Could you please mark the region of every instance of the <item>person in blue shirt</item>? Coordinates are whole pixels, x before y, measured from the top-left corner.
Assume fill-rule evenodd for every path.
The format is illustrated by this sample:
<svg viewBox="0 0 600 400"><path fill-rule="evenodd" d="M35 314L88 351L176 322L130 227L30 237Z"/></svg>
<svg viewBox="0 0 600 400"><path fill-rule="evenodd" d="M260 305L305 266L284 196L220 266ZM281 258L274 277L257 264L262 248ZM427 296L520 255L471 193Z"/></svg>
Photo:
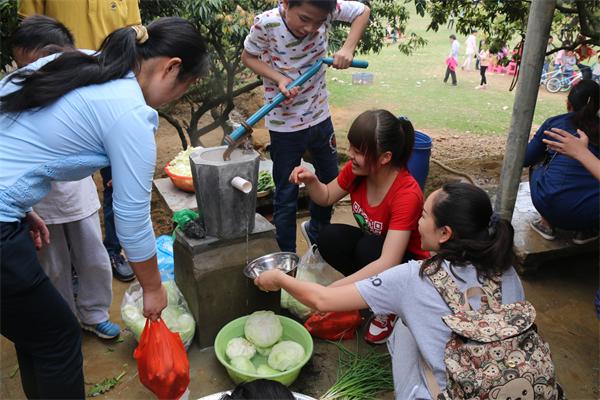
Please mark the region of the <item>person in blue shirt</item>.
<svg viewBox="0 0 600 400"><path fill-rule="evenodd" d="M549 138L545 133L557 128L577 137L577 130L582 130L589 139L588 149L597 159L599 156L599 124L597 115L599 108L600 86L592 80L583 80L572 88L568 96L567 107L568 113L550 118L544 122L528 145L525 157L524 167L534 166L530 175L530 186L532 201L541 218L535 220L530 223L532 229L547 240L552 240L556 237L554 228L575 231L573 242L577 244L584 244L597 239L600 220L600 185L592 173L579 161L554 150L552 146L548 149L544 140Z"/></svg>
<svg viewBox="0 0 600 400"><path fill-rule="evenodd" d="M24 392L28 398L84 398L80 326L67 304L43 272L36 255L36 249L52 240L43 222L31 208L49 192L51 182L79 180L110 164L113 170L114 210L117 234L130 259L130 263L144 291L143 298L144 316L156 320L168 303L157 266L155 242L150 215L151 184L155 168L156 150L154 135L158 125L157 107L180 97L206 71L208 60L203 38L190 23L180 18L162 18L145 27L140 25L119 29L107 37L98 53L93 54L71 51L43 58L8 76L0 86L0 247L0 332L15 344Z"/></svg>

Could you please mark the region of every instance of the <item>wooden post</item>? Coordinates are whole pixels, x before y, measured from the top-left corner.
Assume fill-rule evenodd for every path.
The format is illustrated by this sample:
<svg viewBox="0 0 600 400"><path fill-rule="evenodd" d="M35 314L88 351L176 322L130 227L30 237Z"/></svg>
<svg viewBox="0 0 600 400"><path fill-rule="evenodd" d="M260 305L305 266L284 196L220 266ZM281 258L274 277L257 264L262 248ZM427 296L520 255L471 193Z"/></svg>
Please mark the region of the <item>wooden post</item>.
<svg viewBox="0 0 600 400"><path fill-rule="evenodd" d="M519 80L517 85L510 129L508 136L498 192L496 199L495 209L505 219L511 220L518 190L527 145L540 84L540 78L554 12L557 0L533 0L530 7L524 46L520 67Z"/></svg>

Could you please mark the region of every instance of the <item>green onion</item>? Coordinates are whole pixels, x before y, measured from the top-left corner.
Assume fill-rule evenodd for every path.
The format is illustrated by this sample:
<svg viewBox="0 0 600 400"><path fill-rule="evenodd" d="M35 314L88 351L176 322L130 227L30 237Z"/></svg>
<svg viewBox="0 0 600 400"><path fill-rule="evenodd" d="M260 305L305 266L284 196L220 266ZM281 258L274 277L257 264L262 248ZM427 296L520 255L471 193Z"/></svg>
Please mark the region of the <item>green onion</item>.
<svg viewBox="0 0 600 400"><path fill-rule="evenodd" d="M340 352L338 374L336 381L332 387L319 399L322 400L327 400L342 399L347 400L374 399L379 392L390 391L394 390L391 364L391 356L387 353L379 353L372 350L365 354L360 354L349 350L339 343L334 343L338 348Z"/></svg>

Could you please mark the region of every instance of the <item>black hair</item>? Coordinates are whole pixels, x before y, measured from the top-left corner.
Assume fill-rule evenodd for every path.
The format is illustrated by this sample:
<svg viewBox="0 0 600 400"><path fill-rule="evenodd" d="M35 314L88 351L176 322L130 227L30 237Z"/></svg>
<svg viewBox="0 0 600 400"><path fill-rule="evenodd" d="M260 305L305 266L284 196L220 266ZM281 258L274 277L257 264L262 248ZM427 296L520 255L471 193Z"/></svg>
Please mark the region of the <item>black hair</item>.
<svg viewBox="0 0 600 400"><path fill-rule="evenodd" d="M397 168L405 168L412 152L415 138L415 131L410 121L404 117L397 118L390 111L380 109L378 110L369 110L362 113L355 119L350 128L348 134L348 139L351 145L364 154L368 164L374 165L381 154L390 151L392 155L390 164Z"/></svg>
<svg viewBox="0 0 600 400"><path fill-rule="evenodd" d="M14 32L11 38L11 44L13 48L19 48L29 52L39 50L51 48L61 50L74 47L74 39L72 34L66 26L52 18L42 15L34 15L23 20ZM49 53L55 52L50 49Z"/></svg>
<svg viewBox="0 0 600 400"><path fill-rule="evenodd" d="M221 397L221 400L295 400L293 393L284 385L278 382L264 379L260 379L252 381L240 383L232 392Z"/></svg>
<svg viewBox="0 0 600 400"><path fill-rule="evenodd" d="M80 87L102 83L121 78L131 71L138 72L142 61L156 57L178 57L182 60L178 76L179 81L201 76L207 67L208 59L204 41L198 32L190 22L178 17L165 17L152 22L147 29L148 39L142 43L136 40L136 31L129 26L116 30L106 37L97 53L90 55L76 51L64 53L38 70L21 70L12 74L8 79L22 88L0 98L0 110L4 112L17 112L49 105L67 93Z"/></svg>
<svg viewBox="0 0 600 400"><path fill-rule="evenodd" d="M453 266L461 267L471 264L476 268L479 277L484 276L490 278L505 271L513 265L514 259L513 244L514 230L510 222L504 219L500 219L493 211L489 196L480 188L474 185L460 182L444 184L431 208L436 227L440 228L446 226L451 227L452 235L449 240L441 244L439 249L434 256L424 262L420 272L422 277L426 266L432 264L436 265L435 271L439 269L443 260L447 260Z"/></svg>
<svg viewBox="0 0 600 400"><path fill-rule="evenodd" d="M289 8L300 6L305 3L311 4L312 5L329 13L335 11L337 4L337 0L288 0Z"/></svg>
<svg viewBox="0 0 600 400"><path fill-rule="evenodd" d="M594 81L589 79L585 79L576 84L570 91L568 97L568 101L575 113L571 120L575 126L585 132L588 137L591 144L598 147L600 132L599 119L597 115L599 108L600 85Z"/></svg>
<svg viewBox="0 0 600 400"><path fill-rule="evenodd" d="M456 36L453 34L452 34L448 36L450 37L448 38L455 40L456 40Z"/></svg>

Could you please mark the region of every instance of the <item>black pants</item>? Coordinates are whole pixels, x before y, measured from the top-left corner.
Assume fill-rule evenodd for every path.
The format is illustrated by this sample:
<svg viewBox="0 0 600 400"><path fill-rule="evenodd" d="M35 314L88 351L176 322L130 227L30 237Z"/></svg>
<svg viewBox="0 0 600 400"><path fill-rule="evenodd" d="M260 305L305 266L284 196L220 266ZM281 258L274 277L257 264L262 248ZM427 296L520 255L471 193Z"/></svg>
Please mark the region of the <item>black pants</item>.
<svg viewBox="0 0 600 400"><path fill-rule="evenodd" d="M85 397L82 365L83 361L81 349L81 328L66 302L50 282L40 266L27 224L19 222L10 223L0 222L0 263L1 301L0 330L2 335L14 343L17 355L23 390L28 399L81 399Z"/></svg>
<svg viewBox="0 0 600 400"><path fill-rule="evenodd" d="M320 253L324 260L340 272L345 276L351 275L370 263L380 258L385 240L385 236L378 236L365 234L360 228L344 224L332 224L323 228L320 233L317 244ZM404 256L403 262L415 258L412 254L407 251Z"/></svg>
<svg viewBox="0 0 600 400"><path fill-rule="evenodd" d="M487 83L486 75L487 66L480 66L480 72L481 78L480 85L488 84Z"/></svg>
<svg viewBox="0 0 600 400"><path fill-rule="evenodd" d="M445 73L444 82L444 83L447 82L449 76L453 77L452 78L452 84L455 85L457 84L457 80L455 71L451 70L448 66Z"/></svg>

